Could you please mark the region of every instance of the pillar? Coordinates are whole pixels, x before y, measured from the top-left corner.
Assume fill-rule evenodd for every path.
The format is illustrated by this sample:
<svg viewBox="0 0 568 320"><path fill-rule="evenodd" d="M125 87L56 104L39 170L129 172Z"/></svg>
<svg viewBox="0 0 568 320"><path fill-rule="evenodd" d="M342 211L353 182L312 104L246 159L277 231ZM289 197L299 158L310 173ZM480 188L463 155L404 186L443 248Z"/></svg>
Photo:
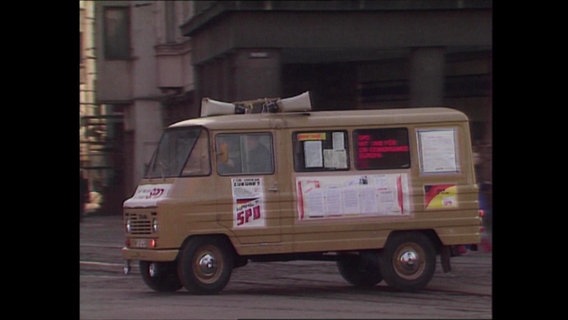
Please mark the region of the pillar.
<svg viewBox="0 0 568 320"><path fill-rule="evenodd" d="M410 57L410 74L409 78L410 84L410 106L434 106L443 104L444 94L444 67L445 61L444 59L445 49L441 47L426 47L424 48L416 48L412 50Z"/></svg>

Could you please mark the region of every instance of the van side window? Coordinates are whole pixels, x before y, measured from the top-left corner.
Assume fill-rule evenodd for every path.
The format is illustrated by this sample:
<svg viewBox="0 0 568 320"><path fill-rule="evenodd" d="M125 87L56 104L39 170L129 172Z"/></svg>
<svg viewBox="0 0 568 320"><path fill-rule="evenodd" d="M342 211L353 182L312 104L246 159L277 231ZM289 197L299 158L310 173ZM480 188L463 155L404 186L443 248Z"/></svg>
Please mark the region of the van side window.
<svg viewBox="0 0 568 320"><path fill-rule="evenodd" d="M349 170L349 153L347 131L343 130L329 130L321 131L293 132L294 163L295 171L298 172L324 171Z"/></svg>
<svg viewBox="0 0 568 320"><path fill-rule="evenodd" d="M410 168L410 153L408 132L408 128L385 128L381 129L359 129L353 131L353 137L355 164L356 169L361 170L390 169Z"/></svg>
<svg viewBox="0 0 568 320"><path fill-rule="evenodd" d="M272 174L274 170L272 135L269 133L240 133L238 134L218 134L215 139L217 159L217 170L220 175L253 174Z"/></svg>

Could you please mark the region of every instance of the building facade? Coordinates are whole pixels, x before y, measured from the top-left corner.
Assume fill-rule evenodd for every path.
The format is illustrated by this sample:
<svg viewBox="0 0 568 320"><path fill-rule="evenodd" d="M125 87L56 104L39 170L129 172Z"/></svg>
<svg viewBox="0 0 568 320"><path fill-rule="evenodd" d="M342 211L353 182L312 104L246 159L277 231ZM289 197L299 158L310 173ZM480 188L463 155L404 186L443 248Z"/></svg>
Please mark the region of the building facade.
<svg viewBox="0 0 568 320"><path fill-rule="evenodd" d="M133 193L164 127L178 120L197 116L194 110L193 77L189 39L182 35L178 26L192 15L193 3L186 1L80 1L80 7L82 55L81 77L87 79L80 84L81 97L80 116L81 169L88 176L91 190L102 195L101 211L106 214L120 214L123 200Z"/></svg>
<svg viewBox="0 0 568 320"><path fill-rule="evenodd" d="M481 0L397 1L351 1L96 1L96 102L107 114L121 117L115 129L122 160L114 164L123 184L121 196L123 200L131 194L140 178L164 127L180 119L199 116L200 98L207 97L223 101L247 100L262 97L288 97L310 90L314 110L397 108L445 105L464 111L472 120L472 135L480 156L478 173L481 181L491 183L492 71L492 1Z"/></svg>

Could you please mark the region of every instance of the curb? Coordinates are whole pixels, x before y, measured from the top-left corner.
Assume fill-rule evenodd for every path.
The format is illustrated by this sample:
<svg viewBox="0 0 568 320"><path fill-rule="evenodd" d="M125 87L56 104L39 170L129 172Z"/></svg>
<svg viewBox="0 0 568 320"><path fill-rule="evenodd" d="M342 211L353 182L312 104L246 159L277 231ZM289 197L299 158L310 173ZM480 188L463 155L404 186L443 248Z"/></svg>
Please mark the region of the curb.
<svg viewBox="0 0 568 320"><path fill-rule="evenodd" d="M89 270L118 273L125 274L125 264L113 263L102 262L90 261L80 261L80 270ZM139 269L138 264L131 263L130 268L129 274L139 273Z"/></svg>

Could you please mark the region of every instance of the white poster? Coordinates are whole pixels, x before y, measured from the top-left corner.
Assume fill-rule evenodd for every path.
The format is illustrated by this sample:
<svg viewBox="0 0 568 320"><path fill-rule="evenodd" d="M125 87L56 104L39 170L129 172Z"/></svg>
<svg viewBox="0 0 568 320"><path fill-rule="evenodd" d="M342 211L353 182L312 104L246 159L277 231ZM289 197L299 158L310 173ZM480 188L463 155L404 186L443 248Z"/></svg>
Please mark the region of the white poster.
<svg viewBox="0 0 568 320"><path fill-rule="evenodd" d="M321 167L323 166L322 151L322 141L304 141L304 145L305 165L306 168Z"/></svg>
<svg viewBox="0 0 568 320"><path fill-rule="evenodd" d="M407 174L403 173L391 174L356 175L332 177L328 176L312 177L296 177L298 204L298 210L299 220L324 218L364 216L398 216L410 214L410 205L409 184Z"/></svg>
<svg viewBox="0 0 568 320"><path fill-rule="evenodd" d="M323 149L324 160L324 164L325 168L346 169L347 167L347 157L346 150Z"/></svg>
<svg viewBox="0 0 568 320"><path fill-rule="evenodd" d="M345 150L344 145L344 132L333 132L332 134L332 138L333 150Z"/></svg>
<svg viewBox="0 0 568 320"><path fill-rule="evenodd" d="M252 227L264 227L266 222L265 219L265 212L263 194L263 177L254 177L250 178L231 178L232 185L233 203L234 212L233 225L234 228Z"/></svg>
<svg viewBox="0 0 568 320"><path fill-rule="evenodd" d="M426 173L453 172L459 172L458 167L456 141L456 129L444 129L442 130L419 130L418 133L419 150L421 163L421 172Z"/></svg>

